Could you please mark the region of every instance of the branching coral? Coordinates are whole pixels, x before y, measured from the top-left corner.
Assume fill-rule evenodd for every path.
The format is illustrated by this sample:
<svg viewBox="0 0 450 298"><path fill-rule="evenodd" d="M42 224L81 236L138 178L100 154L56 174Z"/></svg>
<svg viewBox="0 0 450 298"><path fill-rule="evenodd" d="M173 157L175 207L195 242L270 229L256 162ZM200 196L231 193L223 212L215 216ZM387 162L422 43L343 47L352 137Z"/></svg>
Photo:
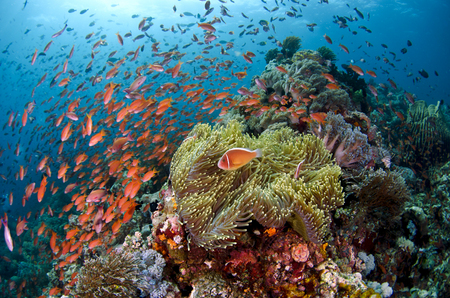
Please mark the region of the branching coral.
<svg viewBox="0 0 450 298"><path fill-rule="evenodd" d="M193 242L208 249L231 246L253 218L265 227L281 227L288 221L306 239L320 241L327 230L327 225L330 221L329 211L343 204L343 194L339 179L341 172L339 167L333 163L331 155L325 148L321 140L311 135L299 136L292 129L285 127L274 131L268 130L261 134L258 139L241 133L242 127L237 121L230 121L226 127L216 127L213 131L208 125L198 124L189 135L195 136L184 141L174 156L171 166L171 180L177 202L179 214ZM229 149L234 147L259 148L263 151L263 157L255 159L236 171L225 171L218 168L217 163L222 155Z"/></svg>

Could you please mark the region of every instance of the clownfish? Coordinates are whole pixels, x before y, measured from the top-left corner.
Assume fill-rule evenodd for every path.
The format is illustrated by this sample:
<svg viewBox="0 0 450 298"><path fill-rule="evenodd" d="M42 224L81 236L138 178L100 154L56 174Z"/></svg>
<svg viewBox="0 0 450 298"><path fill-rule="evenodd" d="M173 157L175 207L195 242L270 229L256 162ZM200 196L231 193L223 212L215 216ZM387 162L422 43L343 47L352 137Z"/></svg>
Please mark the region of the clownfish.
<svg viewBox="0 0 450 298"><path fill-rule="evenodd" d="M225 170L235 170L247 164L254 158L263 156L261 149L252 150L245 148L232 148L227 151L220 159L218 163L218 168Z"/></svg>

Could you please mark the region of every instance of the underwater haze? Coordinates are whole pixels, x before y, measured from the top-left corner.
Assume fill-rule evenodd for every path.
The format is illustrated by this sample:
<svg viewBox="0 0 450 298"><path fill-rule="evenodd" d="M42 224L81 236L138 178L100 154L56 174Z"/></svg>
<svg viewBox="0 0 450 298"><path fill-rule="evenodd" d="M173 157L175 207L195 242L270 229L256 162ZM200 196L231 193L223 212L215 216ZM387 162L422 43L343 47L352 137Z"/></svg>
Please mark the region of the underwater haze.
<svg viewBox="0 0 450 298"><path fill-rule="evenodd" d="M450 119L448 82L450 78L448 19L450 4L445 1L337 0L214 0L40 1L4 1L0 6L0 61L2 98L0 108L2 139L0 146L0 212L4 241L0 241L0 292L2 297L112 297L102 286L122 297L216 297L200 294L214 288L232 297L370 297L445 297L450 295L449 270L440 266L449 260L450 202L448 190L450 147ZM112 278L101 284L88 284L97 275L88 263L103 258L105 265L118 255L125 256L115 272L147 272ZM292 179L292 189L274 185ZM302 150L315 143L308 138L322 139L311 151ZM305 196L302 188L321 190ZM325 270L333 276L333 281L326 281ZM143 261L139 267L127 258ZM262 202L272 192L273 199ZM228 224L218 224L228 216ZM276 142L271 139L282 130ZM209 130L199 123L211 124ZM303 145L291 149L297 141Z"/></svg>

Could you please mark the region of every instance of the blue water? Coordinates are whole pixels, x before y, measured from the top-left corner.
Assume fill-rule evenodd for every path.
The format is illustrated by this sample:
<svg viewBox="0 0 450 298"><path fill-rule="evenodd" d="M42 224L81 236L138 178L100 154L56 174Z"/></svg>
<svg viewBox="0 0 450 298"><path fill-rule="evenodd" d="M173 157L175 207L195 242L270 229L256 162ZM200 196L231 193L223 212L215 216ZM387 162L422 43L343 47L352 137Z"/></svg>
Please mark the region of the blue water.
<svg viewBox="0 0 450 298"><path fill-rule="evenodd" d="M336 65L353 63L365 70L374 70L378 76L374 79L365 74L366 81L388 84L387 79L392 79L401 88L430 104L442 100L448 104L450 94L447 87L450 76L448 17L450 11L449 2L433 0L427 1L338 1L330 0L329 4L303 0L298 3L278 0L279 9L269 13L264 6L271 10L278 5L273 0L261 1L210 1L214 11L203 19L206 1L130 1L37 1L29 0L24 3L20 1L2 1L0 23L0 60L1 78L0 125L7 123L11 111L18 115L15 130L6 125L3 131L0 147L4 151L0 160L0 172L7 180L0 180L0 192L3 196L13 193L14 201L12 206L5 200L0 207L0 212L8 212L11 232L15 235L16 219L32 211L33 215L53 200L48 190L43 202L38 204L34 194L24 208L21 200L26 186L33 181L39 186L42 175L36 171L37 164L45 155L52 156L51 168L53 173L48 186L54 181L61 191L67 185L54 178L62 161L75 157L80 151L86 151L90 157L96 152L102 153L106 145L95 149L80 145L73 150L73 142L66 144L62 160L57 155L61 130L67 124L67 118L57 130L45 119L53 113L58 117L68 108L62 104L85 96L80 107L92 105L93 99L87 104L86 99L91 98L105 86L106 80L94 86L88 81L103 69L110 53L117 50L114 58L121 59L128 52L146 46L134 63L129 61L132 56L121 66L119 75L110 81L128 86L134 79L123 80L124 71L134 72L138 66L163 60L153 56L151 46L154 40L160 42L159 52L168 51L178 46L177 50L185 54L181 71L193 76L201 73L200 65L210 66L209 62L198 60L190 64L185 63L200 54L207 58L218 57L215 63L231 59L234 63L229 70L220 69L219 73L209 69L210 78L202 87L220 90L234 82L238 85L229 91L234 94L240 86L250 87L252 76L261 74L266 64L263 56L267 51L278 46L274 43L292 35L300 37L303 49L315 49L327 45L337 56ZM74 93L70 99L58 97L63 87L48 88L51 81L67 59L73 45L74 49L73 57L68 60L68 69L78 74L70 83L68 89L73 90L85 80L88 90ZM192 43L193 33L202 41L204 32L196 23L209 21L220 16L225 22L215 24L217 39L209 44L213 46L206 55L201 53L207 45L187 44ZM36 106L27 125L20 131L20 120L27 103L34 100ZM146 33L151 36L132 41L140 33L137 26L144 16L154 23ZM91 60L92 45L103 38L107 44L97 48L91 72L84 71ZM359 19L348 23L348 28L339 28L333 16ZM167 74L161 74L154 82L153 90L163 83L176 81ZM22 182L13 178L20 165L28 166L28 172ZM51 39L52 44L46 54L38 56L35 65L30 64L36 48L40 54ZM243 71L245 66L248 74L242 81L232 77L231 72ZM249 50L256 54L252 64L247 63L241 55ZM224 47L227 42L233 42L235 46L227 50L228 56L221 56L219 44ZM122 36L131 31L132 37L124 38L124 46L119 45L116 35L118 31ZM31 97L33 88L46 72L48 76ZM267 33L263 31L260 20L268 20L271 28ZM63 28L66 22L68 28L58 38L50 37ZM178 121L193 122L195 113L190 117L179 116ZM220 15L221 5L225 6L232 17ZM95 115L95 123L107 117L106 113ZM286 12L296 8L296 17L289 17ZM17 143L20 143L20 156L13 154ZM324 33L334 41L330 46L324 39ZM346 53L339 47L340 43L348 47L350 54ZM425 79L418 72L423 69L430 75ZM307 24L317 23L313 31L308 30ZM245 35L256 28L260 29L256 35ZM220 84L217 77L232 78ZM364 20L357 15L355 7L364 14ZM48 112L59 99L59 104L54 111ZM95 33L88 41L84 37L91 32ZM394 66L384 63L382 58L387 58ZM177 61L171 61L166 68L175 66ZM373 32L369 33L358 26L364 26ZM172 97L182 96L184 92L180 91ZM148 76L146 84L150 83L153 74ZM42 103L53 96L51 103ZM175 29L164 32L162 28L171 28ZM68 77L66 72L58 80ZM52 137L56 143L48 144ZM52 70L59 63L58 71ZM102 77L111 67L107 66ZM89 9L83 14L79 13L84 9ZM405 47L408 53L400 52ZM413 46L407 46L408 39ZM374 47L367 47L369 41ZM246 28L245 34L238 36ZM255 26L246 29L251 23ZM176 107L183 108L179 102Z"/></svg>

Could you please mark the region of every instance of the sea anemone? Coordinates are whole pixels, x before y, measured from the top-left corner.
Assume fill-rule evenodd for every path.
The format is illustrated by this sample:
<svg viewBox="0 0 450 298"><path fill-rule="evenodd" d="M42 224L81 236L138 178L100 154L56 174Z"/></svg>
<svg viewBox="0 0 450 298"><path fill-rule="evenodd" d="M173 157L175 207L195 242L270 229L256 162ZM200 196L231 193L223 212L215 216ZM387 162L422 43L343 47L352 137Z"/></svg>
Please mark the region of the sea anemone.
<svg viewBox="0 0 450 298"><path fill-rule="evenodd" d="M327 232L327 226L330 221L329 212L343 204L343 194L339 179L341 172L340 167L334 164L330 154L320 139L311 135L298 135L292 129L284 127L274 131L266 130L257 138L242 133L242 125L235 121L230 121L226 127L218 126L214 129L205 124L197 125L175 154L171 166L171 181L178 207L177 211L189 234L191 242L208 249L223 248L234 245L237 238L245 231L245 227L254 219L264 226L279 228L289 222L295 230L307 240L319 242ZM264 156L255 159L237 170L227 171L219 169L217 164L222 155L229 149L236 147L261 149Z"/></svg>

